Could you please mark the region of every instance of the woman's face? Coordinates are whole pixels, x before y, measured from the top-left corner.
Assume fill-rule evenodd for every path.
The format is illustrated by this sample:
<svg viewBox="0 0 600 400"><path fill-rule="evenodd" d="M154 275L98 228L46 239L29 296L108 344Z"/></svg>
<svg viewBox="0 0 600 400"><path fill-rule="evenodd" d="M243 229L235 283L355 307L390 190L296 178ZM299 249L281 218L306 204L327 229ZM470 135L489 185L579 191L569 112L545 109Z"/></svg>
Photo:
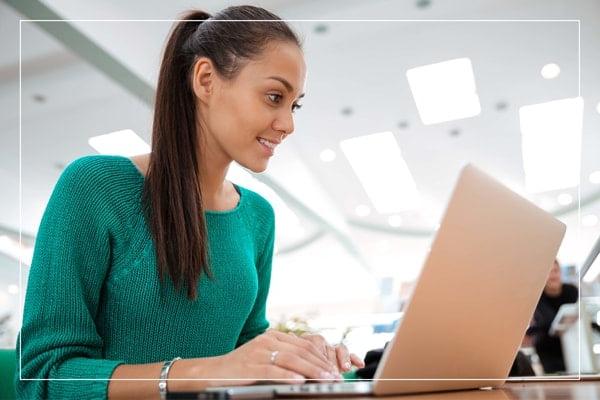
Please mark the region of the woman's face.
<svg viewBox="0 0 600 400"><path fill-rule="evenodd" d="M203 142L207 150L220 155L228 162L233 160L254 172L262 172L266 169L269 160L282 140L294 130L294 112L298 107L300 99L303 95L306 69L302 52L295 43L275 42L267 46L259 58L248 61L243 65L235 78L230 80L221 79L217 74L213 75L214 81L211 85L211 93L200 104L201 135L205 135Z"/></svg>

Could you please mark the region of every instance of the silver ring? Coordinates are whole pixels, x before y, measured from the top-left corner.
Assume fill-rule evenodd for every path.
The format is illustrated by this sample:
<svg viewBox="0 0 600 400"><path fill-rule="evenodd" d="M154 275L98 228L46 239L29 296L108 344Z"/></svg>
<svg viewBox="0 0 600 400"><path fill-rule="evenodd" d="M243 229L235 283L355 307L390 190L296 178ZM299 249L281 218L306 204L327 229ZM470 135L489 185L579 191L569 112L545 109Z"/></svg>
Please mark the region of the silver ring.
<svg viewBox="0 0 600 400"><path fill-rule="evenodd" d="M280 351L273 351L272 353L271 351L270 362L271 364L275 365L276 358L279 352Z"/></svg>

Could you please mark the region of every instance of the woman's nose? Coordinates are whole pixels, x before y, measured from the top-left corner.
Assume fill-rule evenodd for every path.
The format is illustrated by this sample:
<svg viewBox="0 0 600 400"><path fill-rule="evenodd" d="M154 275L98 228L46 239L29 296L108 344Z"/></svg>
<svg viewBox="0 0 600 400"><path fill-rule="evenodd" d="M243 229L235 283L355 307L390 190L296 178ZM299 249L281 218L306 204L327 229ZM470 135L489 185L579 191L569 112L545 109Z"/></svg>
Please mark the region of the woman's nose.
<svg viewBox="0 0 600 400"><path fill-rule="evenodd" d="M282 133L282 135L286 136L291 134L294 130L294 122L293 115L290 110L290 112L284 112L278 115L278 118L274 122L273 129L278 131Z"/></svg>

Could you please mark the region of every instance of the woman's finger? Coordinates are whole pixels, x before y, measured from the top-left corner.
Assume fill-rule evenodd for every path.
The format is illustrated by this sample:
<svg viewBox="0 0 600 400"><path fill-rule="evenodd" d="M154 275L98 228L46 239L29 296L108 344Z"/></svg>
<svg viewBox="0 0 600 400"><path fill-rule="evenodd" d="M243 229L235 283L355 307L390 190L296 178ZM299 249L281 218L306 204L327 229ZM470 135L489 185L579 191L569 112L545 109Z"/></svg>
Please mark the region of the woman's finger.
<svg viewBox="0 0 600 400"><path fill-rule="evenodd" d="M322 352L326 357L327 355L327 348L328 344L326 340L320 335L316 334L302 334L301 338L309 341L315 345L318 350Z"/></svg>
<svg viewBox="0 0 600 400"><path fill-rule="evenodd" d="M345 372L351 370L352 365L349 352L346 346L342 344L338 344L336 347L337 360L339 368L343 371Z"/></svg>
<svg viewBox="0 0 600 400"><path fill-rule="evenodd" d="M283 382L293 384L305 383L306 379L304 376L288 369L280 367L276 365L264 365L259 371L261 376L257 377L262 379L266 378L269 380L273 380L279 382Z"/></svg>
<svg viewBox="0 0 600 400"><path fill-rule="evenodd" d="M283 350L278 352L274 360L271 361L270 364L293 372L301 375L309 379L312 379L324 381L329 381L339 379L337 375L326 369L321 368L312 363L308 362L306 359L295 353L290 351Z"/></svg>
<svg viewBox="0 0 600 400"><path fill-rule="evenodd" d="M335 374L339 374L340 370L342 370L338 361L336 350L333 346L329 345L325 339L321 335L315 334L309 335L303 335L302 338L311 341L317 348L322 350L326 355L328 361L334 369Z"/></svg>
<svg viewBox="0 0 600 400"><path fill-rule="evenodd" d="M337 361L337 358L335 350L332 346L326 346L327 357L329 361L330 364L334 366L334 372L339 375L339 369Z"/></svg>
<svg viewBox="0 0 600 400"><path fill-rule="evenodd" d="M350 360L352 364L360 368L364 368L365 366L365 364L363 360L361 359L356 355L352 353L351 355L350 353Z"/></svg>
<svg viewBox="0 0 600 400"><path fill-rule="evenodd" d="M277 331L268 331L276 340L296 346L300 348L304 351L309 352L326 363L328 360L325 352L317 347L314 343L310 340L305 339L305 337L300 337L294 336Z"/></svg>
<svg viewBox="0 0 600 400"><path fill-rule="evenodd" d="M332 365L326 360L324 360L320 357L315 356L312 352L308 351L303 347L297 345L293 342L278 340L274 346L271 350L285 351L296 355L317 368L321 370L331 372L329 373L335 374L336 372Z"/></svg>

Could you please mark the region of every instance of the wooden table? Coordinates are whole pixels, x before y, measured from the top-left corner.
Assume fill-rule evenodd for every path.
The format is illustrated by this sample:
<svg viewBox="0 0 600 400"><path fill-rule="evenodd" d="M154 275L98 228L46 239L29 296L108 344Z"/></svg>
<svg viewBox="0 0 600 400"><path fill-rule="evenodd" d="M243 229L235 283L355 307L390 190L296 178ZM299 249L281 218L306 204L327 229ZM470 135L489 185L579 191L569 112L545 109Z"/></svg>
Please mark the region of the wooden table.
<svg viewBox="0 0 600 400"><path fill-rule="evenodd" d="M600 400L600 380L584 380L580 381L541 382L519 383L509 383L504 385L503 389L499 390L506 394L508 399L531 400L556 400L563 399Z"/></svg>
<svg viewBox="0 0 600 400"><path fill-rule="evenodd" d="M583 400L600 400L600 380L587 379L579 381L574 380L568 381L518 382L507 383L500 388L487 390L477 390L463 391L429 394L407 395L385 397L378 399L393 400L566 400L570 399ZM373 397L365 398L364 399L373 399Z"/></svg>
<svg viewBox="0 0 600 400"><path fill-rule="evenodd" d="M485 390L483 389L432 393L378 397L345 397L341 396L321 397L299 397L295 399L310 400L323 400L327 399L340 400L344 399L355 400L371 400L375 399L382 400L567 400L571 399L578 400L600 400L600 378L587 378L580 380L547 380L531 382L509 382L498 388ZM192 393L186 395L182 397L175 397L173 392L169 397L173 398L198 399L197 395Z"/></svg>

